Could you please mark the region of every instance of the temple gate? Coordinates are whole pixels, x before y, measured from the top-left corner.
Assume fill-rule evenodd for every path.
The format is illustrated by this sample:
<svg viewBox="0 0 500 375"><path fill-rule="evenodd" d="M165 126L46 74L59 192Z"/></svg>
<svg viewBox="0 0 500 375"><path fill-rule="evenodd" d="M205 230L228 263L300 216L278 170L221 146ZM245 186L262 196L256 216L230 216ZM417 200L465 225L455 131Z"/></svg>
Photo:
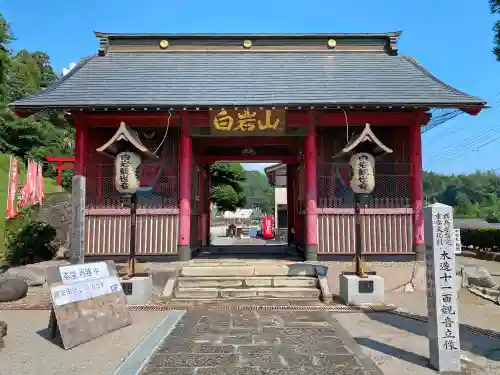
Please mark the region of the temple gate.
<svg viewBox="0 0 500 375"><path fill-rule="evenodd" d="M75 174L73 186L75 228L72 249L74 255L84 250L85 256L121 257L129 253L130 211L113 185L113 160L96 151L113 136L122 122L135 132L144 145L159 158L144 163L140 172L141 189L137 194L136 248L138 257L189 260L204 246L209 245L210 215L210 164L219 161L277 161L286 169L289 240L309 259L354 254L354 209L350 178L349 155L341 152L354 134L361 132L368 123L375 136L394 151L376 158L375 190L366 206L361 209L363 253L379 255L401 254L421 258L423 254L421 127L429 121L432 108L458 108L474 116L484 107L485 101L454 89L434 77L413 58L399 55L397 41L400 33L375 34L245 35L152 35L95 33L100 43L98 54L83 60L66 76L49 89L11 104L12 108L23 117L44 109L63 110L76 127Z"/></svg>

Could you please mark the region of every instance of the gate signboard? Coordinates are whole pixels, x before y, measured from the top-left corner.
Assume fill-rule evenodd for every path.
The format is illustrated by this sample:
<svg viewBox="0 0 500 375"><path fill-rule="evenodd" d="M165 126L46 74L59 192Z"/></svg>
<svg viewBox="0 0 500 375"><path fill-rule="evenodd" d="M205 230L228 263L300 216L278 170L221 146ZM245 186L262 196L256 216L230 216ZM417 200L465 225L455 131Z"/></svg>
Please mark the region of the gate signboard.
<svg viewBox="0 0 500 375"><path fill-rule="evenodd" d="M245 136L252 135L256 136L269 135L280 135L284 134L286 125L286 109L281 109L241 108L243 109L231 109L209 110L209 118L211 131L211 135L220 136Z"/></svg>

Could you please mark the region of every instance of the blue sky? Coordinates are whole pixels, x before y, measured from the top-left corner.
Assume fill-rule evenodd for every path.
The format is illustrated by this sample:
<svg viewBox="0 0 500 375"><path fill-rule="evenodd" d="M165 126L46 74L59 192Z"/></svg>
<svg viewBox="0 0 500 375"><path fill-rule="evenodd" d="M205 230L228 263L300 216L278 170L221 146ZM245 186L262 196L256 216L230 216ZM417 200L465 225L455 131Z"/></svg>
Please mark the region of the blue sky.
<svg viewBox="0 0 500 375"><path fill-rule="evenodd" d="M14 44L15 49L43 50L51 56L53 66L59 72L72 63L97 51L98 44L93 32L235 33L381 32L403 30L400 45L400 52L414 56L436 76L458 89L487 100L493 108L477 116L462 115L422 135L424 168L443 173L456 173L500 168L500 158L497 151L500 146L500 62L496 62L492 52L493 25L495 17L489 14L488 0L426 0L412 1L390 0L368 1L364 0L324 1L318 0L298 1L294 0L280 1L151 1L109 0L104 2L92 0L70 2L58 0L43 1L35 0L16 1L0 0L0 10L10 23L18 40ZM247 167L261 168L261 164Z"/></svg>

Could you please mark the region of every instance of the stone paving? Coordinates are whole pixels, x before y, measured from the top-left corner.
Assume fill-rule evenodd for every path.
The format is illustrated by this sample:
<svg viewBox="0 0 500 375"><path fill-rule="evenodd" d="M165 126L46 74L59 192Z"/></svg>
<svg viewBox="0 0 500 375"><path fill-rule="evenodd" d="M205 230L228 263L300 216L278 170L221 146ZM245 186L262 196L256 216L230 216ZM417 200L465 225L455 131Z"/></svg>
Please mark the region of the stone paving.
<svg viewBox="0 0 500 375"><path fill-rule="evenodd" d="M195 309L187 312L176 327L161 345L144 369L141 375L157 375L161 374L178 375L297 375L330 375L383 375L375 363L361 352L360 348L334 318L326 312L266 312L244 311L212 311Z"/></svg>

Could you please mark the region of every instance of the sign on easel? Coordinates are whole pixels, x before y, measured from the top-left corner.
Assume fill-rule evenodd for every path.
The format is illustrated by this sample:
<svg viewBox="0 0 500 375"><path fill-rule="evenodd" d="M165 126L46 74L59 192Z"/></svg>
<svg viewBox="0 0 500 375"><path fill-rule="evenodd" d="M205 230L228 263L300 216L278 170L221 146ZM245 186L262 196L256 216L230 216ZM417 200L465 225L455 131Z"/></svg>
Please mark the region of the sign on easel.
<svg viewBox="0 0 500 375"><path fill-rule="evenodd" d="M46 270L47 283L49 287L52 306L49 328L53 339L59 331L64 349L68 349L92 340L105 334L130 325L132 320L120 282L118 278L116 268L113 261L71 265L59 267L51 267Z"/></svg>

